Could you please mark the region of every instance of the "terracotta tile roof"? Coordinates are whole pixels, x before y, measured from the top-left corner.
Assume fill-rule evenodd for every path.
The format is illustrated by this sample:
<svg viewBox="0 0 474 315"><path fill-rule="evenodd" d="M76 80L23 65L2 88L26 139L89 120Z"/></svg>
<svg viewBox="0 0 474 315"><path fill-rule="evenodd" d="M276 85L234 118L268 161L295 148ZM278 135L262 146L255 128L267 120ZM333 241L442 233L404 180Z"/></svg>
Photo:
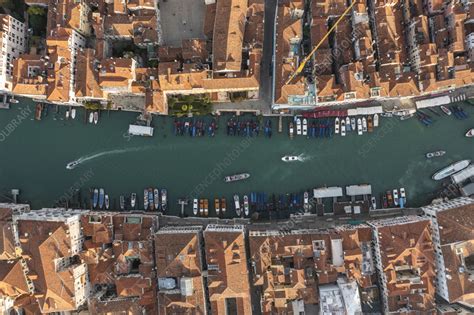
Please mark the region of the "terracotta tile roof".
<svg viewBox="0 0 474 315"><path fill-rule="evenodd" d="M373 232L377 239L377 245L381 256L380 271L384 273L386 291L381 294L387 295L387 308L389 312L396 312L405 307L413 311L426 312L433 310L435 289L434 283L435 275L435 259L431 233L431 225L429 220L424 220L417 217L403 217L369 222L377 229Z"/></svg>
<svg viewBox="0 0 474 315"><path fill-rule="evenodd" d="M248 0L217 0L216 15L213 36L213 71L241 71L243 40L244 37Z"/></svg>
<svg viewBox="0 0 474 315"><path fill-rule="evenodd" d="M158 232L155 236L155 248L157 275L158 279L173 279L180 288L178 293L176 289L159 289L158 293L159 305L159 314L173 314L190 312L194 314L204 313L206 309L202 272L201 241L201 227L190 228L167 228ZM181 287L183 280L187 286L191 285L192 294L185 291L190 288Z"/></svg>
<svg viewBox="0 0 474 315"><path fill-rule="evenodd" d="M202 39L190 39L182 41L182 57L186 60L199 61L204 62L208 58L209 54L207 47L207 42Z"/></svg>
<svg viewBox="0 0 474 315"><path fill-rule="evenodd" d="M16 258L17 254L15 248L15 243L13 231L12 220L12 209L8 208L0 208L0 260L8 260Z"/></svg>
<svg viewBox="0 0 474 315"><path fill-rule="evenodd" d="M23 270L20 259L13 260L0 260L0 295L15 298L21 295L25 295L29 294L29 288L27 283L26 276Z"/></svg>
<svg viewBox="0 0 474 315"><path fill-rule="evenodd" d="M77 57L76 70L76 78L75 91L76 97L81 98L88 98L97 99L103 98L103 93L101 88L99 84L99 68L98 70L99 61L95 57L95 51L92 49L85 49L84 51L79 53Z"/></svg>
<svg viewBox="0 0 474 315"><path fill-rule="evenodd" d="M209 39L212 39L213 37L214 28L215 24L216 16L216 11L217 5L218 4L214 3L213 4L209 4L205 6L206 10L204 19L203 32L205 36Z"/></svg>
<svg viewBox="0 0 474 315"><path fill-rule="evenodd" d="M219 226L209 225L204 232L206 259L208 267L208 288L211 306L211 313L217 315L226 314L226 307L236 308L237 314L251 314L250 286L249 281L249 272L247 268L247 256L245 248L244 234L242 226Z"/></svg>
<svg viewBox="0 0 474 315"><path fill-rule="evenodd" d="M54 29L58 27L62 27L75 29L75 30L84 34L89 34L89 28L87 22L90 18L90 9L88 5L82 0L71 1L69 0L49 0L49 6L54 7L54 10L48 10L47 27L48 33Z"/></svg>
<svg viewBox="0 0 474 315"><path fill-rule="evenodd" d="M110 89L119 89L125 91L129 91L131 88L131 84L135 77L135 62L133 59L123 58L110 58L106 59L103 59L98 67L99 67L99 85L103 90Z"/></svg>
<svg viewBox="0 0 474 315"><path fill-rule="evenodd" d="M24 54L17 58L13 62L13 92L16 94L42 96L46 96L47 86L47 81L44 75L46 72L45 61L42 56L36 55Z"/></svg>
<svg viewBox="0 0 474 315"><path fill-rule="evenodd" d="M347 7L346 2L342 0L315 0L311 2L311 12L313 17L322 16L341 16Z"/></svg>

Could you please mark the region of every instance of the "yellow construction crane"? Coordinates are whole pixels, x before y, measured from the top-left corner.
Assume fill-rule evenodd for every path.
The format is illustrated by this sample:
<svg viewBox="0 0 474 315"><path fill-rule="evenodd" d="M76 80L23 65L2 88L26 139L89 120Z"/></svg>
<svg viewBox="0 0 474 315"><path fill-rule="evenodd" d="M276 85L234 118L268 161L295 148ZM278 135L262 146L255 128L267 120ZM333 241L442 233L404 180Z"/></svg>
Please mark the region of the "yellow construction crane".
<svg viewBox="0 0 474 315"><path fill-rule="evenodd" d="M354 0L350 5L344 12L337 20L325 35L313 49L303 60L298 67L291 75L285 84L289 84L293 79L294 77L302 72L305 66L305 65L319 48L322 44L327 38L334 30L342 19L347 15L352 8L356 2L356 0Z"/></svg>

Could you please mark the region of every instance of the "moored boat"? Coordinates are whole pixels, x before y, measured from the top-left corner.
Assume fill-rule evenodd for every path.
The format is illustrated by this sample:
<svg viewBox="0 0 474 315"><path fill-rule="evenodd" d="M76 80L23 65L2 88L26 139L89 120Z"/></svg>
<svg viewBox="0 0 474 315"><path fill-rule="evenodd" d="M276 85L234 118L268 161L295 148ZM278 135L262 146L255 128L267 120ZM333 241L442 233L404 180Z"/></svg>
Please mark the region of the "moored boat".
<svg viewBox="0 0 474 315"><path fill-rule="evenodd" d="M208 199L204 199L203 204L203 214L206 218L207 217L209 212L208 207L209 209L209 203Z"/></svg>
<svg viewBox="0 0 474 315"><path fill-rule="evenodd" d="M398 191L397 189L393 189L393 201L395 206L398 206L399 204L399 200Z"/></svg>
<svg viewBox="0 0 474 315"><path fill-rule="evenodd" d="M155 188L154 191L154 205L155 209L159 209L160 204L160 200L159 189Z"/></svg>
<svg viewBox="0 0 474 315"><path fill-rule="evenodd" d="M193 214L196 215L198 214L198 199L194 198L196 199L193 199Z"/></svg>
<svg viewBox="0 0 474 315"><path fill-rule="evenodd" d="M309 208L309 195L308 191L305 191L303 194L303 207L305 212L308 212Z"/></svg>
<svg viewBox="0 0 474 315"><path fill-rule="evenodd" d="M218 198L215 198L214 201L214 206L217 217L218 216L220 215L220 203Z"/></svg>
<svg viewBox="0 0 474 315"><path fill-rule="evenodd" d="M95 113L94 111L93 118L94 124L97 124L98 122L99 117L99 113L96 111Z"/></svg>
<svg viewBox="0 0 474 315"><path fill-rule="evenodd" d="M296 128L297 132L296 130L297 135L301 135L302 133L302 127L301 120L302 119L298 118L296 120Z"/></svg>
<svg viewBox="0 0 474 315"><path fill-rule="evenodd" d="M35 120L41 120L42 112L42 104L38 103L36 104L35 113Z"/></svg>
<svg viewBox="0 0 474 315"><path fill-rule="evenodd" d="M148 208L148 189L144 189L144 210L147 210Z"/></svg>
<svg viewBox="0 0 474 315"><path fill-rule="evenodd" d="M105 192L103 188L100 188L99 191L99 197L98 206L101 210L103 208L104 204L104 202Z"/></svg>
<svg viewBox="0 0 474 315"><path fill-rule="evenodd" d="M221 200L221 211L223 215L226 211L226 204L227 206L226 201L226 200L227 199L223 198Z"/></svg>
<svg viewBox="0 0 474 315"><path fill-rule="evenodd" d="M426 158L430 159L431 158L435 157L439 157L443 156L446 152L447 151L438 150L440 151L429 152L425 154Z"/></svg>
<svg viewBox="0 0 474 315"><path fill-rule="evenodd" d="M362 129L363 132L367 132L367 121L366 117L362 117L362 127L363 131Z"/></svg>
<svg viewBox="0 0 474 315"><path fill-rule="evenodd" d="M108 194L105 194L105 209L107 209L108 211L110 204L109 198Z"/></svg>
<svg viewBox="0 0 474 315"><path fill-rule="evenodd" d="M76 115L76 110L74 107L71 111L71 118L74 119L75 119Z"/></svg>
<svg viewBox="0 0 474 315"><path fill-rule="evenodd" d="M167 199L168 201L167 190L165 189L161 189L161 208L163 212L165 212L167 208Z"/></svg>
<svg viewBox="0 0 474 315"><path fill-rule="evenodd" d="M369 115L367 119L368 131L368 132L372 132L373 130L373 119L371 115Z"/></svg>
<svg viewBox="0 0 474 315"><path fill-rule="evenodd" d="M465 133L465 136L469 138L474 137L474 128L470 129Z"/></svg>
<svg viewBox="0 0 474 315"><path fill-rule="evenodd" d="M120 209L123 210L125 209L125 197L122 195L120 195L119 199Z"/></svg>
<svg viewBox="0 0 474 315"><path fill-rule="evenodd" d="M250 174L246 173L240 173L242 174L238 174L227 176L224 178L225 182L229 183L230 182L238 181L246 179L250 177Z"/></svg>
<svg viewBox="0 0 474 315"><path fill-rule="evenodd" d="M341 136L346 136L346 128L345 119L342 119L340 123L340 128Z"/></svg>
<svg viewBox="0 0 474 315"><path fill-rule="evenodd" d="M393 113L389 112L384 112L379 115L383 117L389 118L393 117Z"/></svg>
<svg viewBox="0 0 474 315"><path fill-rule="evenodd" d="M448 115L448 116L452 114L451 110L447 108L448 107L442 105L441 107L440 105L441 110L447 115Z"/></svg>
<svg viewBox="0 0 474 315"><path fill-rule="evenodd" d="M294 126L292 122L290 122L289 125L289 136L291 140L294 136Z"/></svg>
<svg viewBox="0 0 474 315"><path fill-rule="evenodd" d="M131 208L134 209L136 205L136 193L132 193L131 195L131 199L130 204L131 204Z"/></svg>
<svg viewBox="0 0 474 315"><path fill-rule="evenodd" d="M308 119L304 118L302 124L302 134L303 136L307 136L308 127L307 124L307 120Z"/></svg>
<svg viewBox="0 0 474 315"><path fill-rule="evenodd" d="M93 194L93 208L96 208L98 204L98 202L99 190L96 188L95 187Z"/></svg>
<svg viewBox="0 0 474 315"><path fill-rule="evenodd" d="M406 205L407 201L406 196L406 192L404 187L400 188L400 200L403 200L403 205Z"/></svg>
<svg viewBox="0 0 474 315"><path fill-rule="evenodd" d="M154 206L154 201L153 188L149 188L148 191L148 203L150 210L154 210L155 209Z"/></svg>
<svg viewBox="0 0 474 315"><path fill-rule="evenodd" d="M68 110L66 110L65 117L67 119L69 119L70 113L70 111Z"/></svg>
<svg viewBox="0 0 474 315"><path fill-rule="evenodd" d="M94 114L92 111L89 115L89 123L92 124L94 119Z"/></svg>
<svg viewBox="0 0 474 315"><path fill-rule="evenodd" d="M362 122L361 118L358 118L357 121L357 127L358 135L362 135L363 133L363 129Z"/></svg>
<svg viewBox="0 0 474 315"><path fill-rule="evenodd" d="M351 125L351 129L354 131L358 130L357 129L357 125L355 117L353 117L353 119L352 117L350 121Z"/></svg>
<svg viewBox="0 0 474 315"><path fill-rule="evenodd" d="M204 214L204 199L200 199L199 202L199 213L202 217Z"/></svg>
<svg viewBox="0 0 474 315"><path fill-rule="evenodd" d="M349 117L346 117L345 126L346 124L346 131L349 131L347 132L351 131L352 127L351 129L351 121Z"/></svg>
<svg viewBox="0 0 474 315"><path fill-rule="evenodd" d="M243 200L244 215L248 217L249 215L249 205L248 196L246 195L244 195Z"/></svg>
<svg viewBox="0 0 474 315"><path fill-rule="evenodd" d="M234 198L234 205L235 211L238 217L239 215L239 218L241 214L241 210L239 197L238 195L234 195L233 200Z"/></svg>
<svg viewBox="0 0 474 315"><path fill-rule="evenodd" d="M400 120L403 121L408 119L414 117L414 114L413 113L410 113L400 116Z"/></svg>
<svg viewBox="0 0 474 315"><path fill-rule="evenodd" d="M377 208L376 199L373 195L371 198L371 206L372 210L378 209Z"/></svg>
<svg viewBox="0 0 474 315"><path fill-rule="evenodd" d="M339 117L336 117L334 125L335 126L335 130L334 132L335 134L339 134L340 130L340 122Z"/></svg>
<svg viewBox="0 0 474 315"><path fill-rule="evenodd" d="M392 193L389 189L386 193L388 207L393 207L394 203L393 202L393 198Z"/></svg>
<svg viewBox="0 0 474 315"><path fill-rule="evenodd" d="M432 177L433 180L439 180L443 179L460 171L467 167L470 163L470 160L463 160L456 162L442 169L435 173Z"/></svg>
<svg viewBox="0 0 474 315"><path fill-rule="evenodd" d="M379 125L379 116L376 112L376 114L374 114L373 123L374 127L378 127Z"/></svg>

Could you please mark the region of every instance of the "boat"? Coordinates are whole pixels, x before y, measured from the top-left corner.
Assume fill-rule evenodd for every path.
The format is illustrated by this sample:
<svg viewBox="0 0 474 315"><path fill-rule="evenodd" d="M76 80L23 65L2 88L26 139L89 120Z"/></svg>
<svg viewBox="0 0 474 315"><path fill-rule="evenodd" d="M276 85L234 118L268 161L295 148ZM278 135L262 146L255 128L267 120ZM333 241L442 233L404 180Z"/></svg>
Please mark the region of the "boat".
<svg viewBox="0 0 474 315"><path fill-rule="evenodd" d="M163 212L165 212L167 208L167 190L165 189L161 189L161 208Z"/></svg>
<svg viewBox="0 0 474 315"><path fill-rule="evenodd" d="M205 217L207 217L209 212L208 207L209 209L209 204L208 199L204 199L203 204L203 213Z"/></svg>
<svg viewBox="0 0 474 315"><path fill-rule="evenodd" d="M350 119L351 128L354 132L355 131L357 130L357 126L356 119L354 117Z"/></svg>
<svg viewBox="0 0 474 315"><path fill-rule="evenodd" d="M401 187L403 188L400 188L400 199L403 200L403 203L406 204L406 193L405 188Z"/></svg>
<svg viewBox="0 0 474 315"><path fill-rule="evenodd" d="M383 117L389 118L393 117L393 113L389 112L384 112L379 115Z"/></svg>
<svg viewBox="0 0 474 315"><path fill-rule="evenodd" d="M9 101L11 103L15 104L19 103L19 100L15 99L14 96L12 96Z"/></svg>
<svg viewBox="0 0 474 315"><path fill-rule="evenodd" d="M285 156L281 158L283 160L281 161L288 162L301 161L301 160L300 156Z"/></svg>
<svg viewBox="0 0 474 315"><path fill-rule="evenodd" d="M99 198L98 205L100 209L102 209L104 205L104 202L105 192L103 188L100 188L99 191Z"/></svg>
<svg viewBox="0 0 474 315"><path fill-rule="evenodd" d="M148 189L144 189L144 210L147 210L148 208Z"/></svg>
<svg viewBox="0 0 474 315"><path fill-rule="evenodd" d="M414 117L414 114L413 113L410 113L406 114L402 116L400 116L400 120L403 121L408 119Z"/></svg>
<svg viewBox="0 0 474 315"><path fill-rule="evenodd" d="M97 188L95 188L93 192L93 208L96 208L98 204L98 200L99 192Z"/></svg>
<svg viewBox="0 0 474 315"><path fill-rule="evenodd" d="M76 161L69 162L66 167L66 169L70 169L69 170L73 169L78 165L80 164L78 160L74 160Z"/></svg>
<svg viewBox="0 0 474 315"><path fill-rule="evenodd" d="M362 128L363 130L361 131L366 132L367 132L367 122L366 117L363 117L362 120Z"/></svg>
<svg viewBox="0 0 474 315"><path fill-rule="evenodd" d="M160 200L159 189L155 188L154 191L154 205L155 209L159 209L160 204Z"/></svg>
<svg viewBox="0 0 474 315"><path fill-rule="evenodd" d="M367 119L368 131L368 132L372 132L373 130L373 119L371 115L369 115Z"/></svg>
<svg viewBox="0 0 474 315"><path fill-rule="evenodd" d="M308 131L307 127L308 129L307 124L307 120L305 117L303 120L302 130L302 134L303 136L307 136L307 129Z"/></svg>
<svg viewBox="0 0 474 315"><path fill-rule="evenodd" d="M351 125L351 119L348 117L346 117L345 126L346 124L346 131L350 131L352 130Z"/></svg>
<svg viewBox="0 0 474 315"><path fill-rule="evenodd" d="M382 204L383 208L388 208L388 204L386 195L384 194L382 194Z"/></svg>
<svg viewBox="0 0 474 315"><path fill-rule="evenodd" d="M249 215L249 205L248 196L246 195L244 195L243 200L244 215L248 217Z"/></svg>
<svg viewBox="0 0 474 315"><path fill-rule="evenodd" d="M42 110L42 104L38 103L36 104L35 113L35 120L41 120Z"/></svg>
<svg viewBox="0 0 474 315"><path fill-rule="evenodd" d="M395 206L398 206L399 204L399 200L398 191L397 189L393 189L393 201Z"/></svg>
<svg viewBox="0 0 474 315"><path fill-rule="evenodd" d="M214 204L216 215L219 216L220 214L220 203L218 198L215 198L214 200Z"/></svg>
<svg viewBox="0 0 474 315"><path fill-rule="evenodd" d="M65 117L67 119L69 119L70 113L70 111L68 110L66 110Z"/></svg>
<svg viewBox="0 0 474 315"><path fill-rule="evenodd" d="M388 207L393 207L393 198L392 193L389 189L386 193L387 203Z"/></svg>
<svg viewBox="0 0 474 315"><path fill-rule="evenodd" d="M97 124L98 122L99 117L99 113L98 112L94 112L93 117L94 124Z"/></svg>
<svg viewBox="0 0 474 315"><path fill-rule="evenodd" d="M250 177L250 174L246 173L240 173L242 174L238 174L227 176L224 178L225 182L229 183L230 182L238 181L246 179Z"/></svg>
<svg viewBox="0 0 474 315"><path fill-rule="evenodd" d="M148 203L150 210L154 210L154 199L153 190L154 189L150 188L148 190Z"/></svg>
<svg viewBox="0 0 474 315"><path fill-rule="evenodd" d="M76 115L76 109L72 109L71 112L71 118L74 119L75 119Z"/></svg>
<svg viewBox="0 0 474 315"><path fill-rule="evenodd" d="M240 218L241 212L239 197L238 195L234 195L233 200L234 198L234 203L235 211L238 217L239 216Z"/></svg>
<svg viewBox="0 0 474 315"><path fill-rule="evenodd" d="M94 114L92 111L89 115L89 123L91 123L92 125L94 118Z"/></svg>
<svg viewBox="0 0 474 315"><path fill-rule="evenodd" d="M373 195L371 198L371 206L372 210L373 210L377 209L376 200L376 199Z"/></svg>
<svg viewBox="0 0 474 315"><path fill-rule="evenodd" d="M303 195L303 207L306 213L309 209L309 194L306 190Z"/></svg>
<svg viewBox="0 0 474 315"><path fill-rule="evenodd" d="M199 212L202 217L204 214L204 199L200 199L199 202Z"/></svg>
<svg viewBox="0 0 474 315"><path fill-rule="evenodd" d="M223 215L226 211L226 200L227 199L223 198L221 200L221 211Z"/></svg>
<svg viewBox="0 0 474 315"><path fill-rule="evenodd" d="M456 162L442 169L435 173L432 177L433 180L440 180L445 178L453 174L462 170L467 167L470 163L472 161L468 160L463 160Z"/></svg>
<svg viewBox="0 0 474 315"><path fill-rule="evenodd" d="M346 130L345 119L342 119L340 123L340 126L341 136L346 136Z"/></svg>
<svg viewBox="0 0 474 315"><path fill-rule="evenodd" d="M289 125L289 136L291 140L294 136L294 126L292 122L290 122Z"/></svg>
<svg viewBox="0 0 474 315"><path fill-rule="evenodd" d="M430 159L431 158L435 157L439 157L443 156L446 152L446 151L439 150L441 151L436 151L427 153L425 154L426 158Z"/></svg>
<svg viewBox="0 0 474 315"><path fill-rule="evenodd" d="M120 209L123 210L125 209L125 197L122 195L120 195L119 199Z"/></svg>
<svg viewBox="0 0 474 315"><path fill-rule="evenodd" d="M193 199L193 214L197 216L198 212L198 199Z"/></svg>
<svg viewBox="0 0 474 315"><path fill-rule="evenodd" d="M339 134L340 128L340 121L338 117L336 117L335 122L335 134Z"/></svg>
<svg viewBox="0 0 474 315"><path fill-rule="evenodd" d="M358 135L362 135L363 133L362 121L361 118L358 118L357 121L357 127Z"/></svg>
<svg viewBox="0 0 474 315"><path fill-rule="evenodd" d="M108 194L105 194L105 209L107 209L108 211L110 204L109 198Z"/></svg>
<svg viewBox="0 0 474 315"><path fill-rule="evenodd" d="M296 120L296 126L297 132L296 130L297 135L301 135L302 133L302 129L301 120L302 119L298 118Z"/></svg>
<svg viewBox="0 0 474 315"><path fill-rule="evenodd" d="M468 130L465 134L465 136L469 138L474 137L474 128L472 128Z"/></svg>
<svg viewBox="0 0 474 315"><path fill-rule="evenodd" d="M131 202L131 208L134 209L136 205L136 193L132 193L131 195L131 199L130 204Z"/></svg>
<svg viewBox="0 0 474 315"><path fill-rule="evenodd" d="M448 116L452 114L451 110L447 108L448 107L442 105L441 107L440 105L441 110L447 115L448 115Z"/></svg>
<svg viewBox="0 0 474 315"><path fill-rule="evenodd" d="M379 116L376 112L376 114L374 114L373 122L373 126L376 127L380 126L379 125Z"/></svg>

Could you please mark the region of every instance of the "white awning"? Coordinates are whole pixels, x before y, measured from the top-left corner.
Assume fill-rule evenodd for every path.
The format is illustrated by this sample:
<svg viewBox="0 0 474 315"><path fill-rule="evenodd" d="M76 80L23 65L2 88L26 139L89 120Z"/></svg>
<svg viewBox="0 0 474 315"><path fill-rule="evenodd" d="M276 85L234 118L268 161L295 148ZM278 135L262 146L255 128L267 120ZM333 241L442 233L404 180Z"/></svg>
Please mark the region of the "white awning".
<svg viewBox="0 0 474 315"><path fill-rule="evenodd" d="M371 185L365 184L361 184L363 185L355 185L347 186L346 189L346 194L349 196L370 195L372 194L371 188Z"/></svg>
<svg viewBox="0 0 474 315"><path fill-rule="evenodd" d="M417 101L415 102L416 104L417 109L439 106L448 104L451 102L450 97L446 95L447 96L444 96L433 98Z"/></svg>
<svg viewBox="0 0 474 315"><path fill-rule="evenodd" d="M128 132L130 135L149 136L153 136L153 132L154 130L152 127L136 125L129 125L129 129Z"/></svg>
<svg viewBox="0 0 474 315"><path fill-rule="evenodd" d="M353 116L370 115L379 114L383 112L383 110L382 106L376 106L374 107L361 107L353 109L348 109L347 114L348 112L348 116Z"/></svg>
<svg viewBox="0 0 474 315"><path fill-rule="evenodd" d="M314 198L326 198L337 197L341 197L343 196L343 192L341 187L326 187L322 188L314 189L313 192Z"/></svg>

